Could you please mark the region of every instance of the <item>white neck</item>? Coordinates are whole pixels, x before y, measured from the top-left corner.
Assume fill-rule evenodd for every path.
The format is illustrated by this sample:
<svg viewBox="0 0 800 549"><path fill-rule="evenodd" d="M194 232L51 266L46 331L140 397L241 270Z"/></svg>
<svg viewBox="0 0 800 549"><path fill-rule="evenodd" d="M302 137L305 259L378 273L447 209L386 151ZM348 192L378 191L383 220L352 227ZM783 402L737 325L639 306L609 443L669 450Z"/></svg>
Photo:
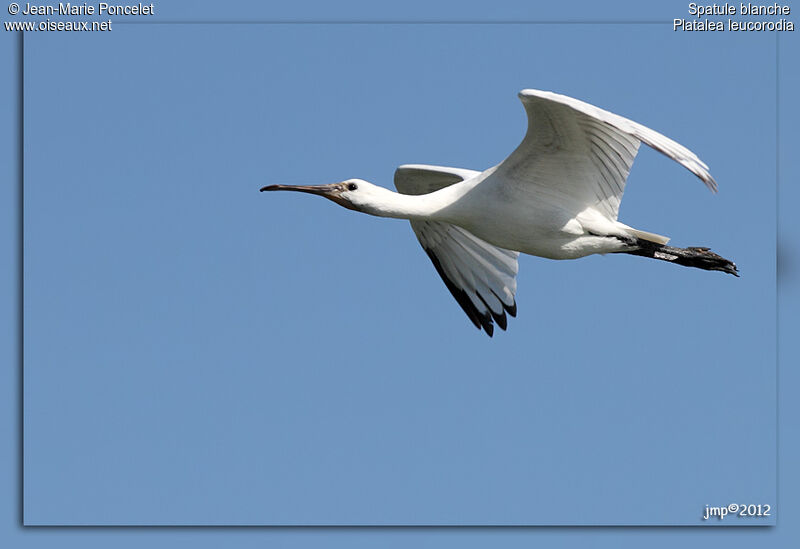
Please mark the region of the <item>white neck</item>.
<svg viewBox="0 0 800 549"><path fill-rule="evenodd" d="M409 195L397 193L383 188L367 203L359 206L360 211L377 216L413 220L417 219L426 220L434 220L444 217L445 211L459 199L469 188L459 184L454 184L433 193L420 195Z"/></svg>

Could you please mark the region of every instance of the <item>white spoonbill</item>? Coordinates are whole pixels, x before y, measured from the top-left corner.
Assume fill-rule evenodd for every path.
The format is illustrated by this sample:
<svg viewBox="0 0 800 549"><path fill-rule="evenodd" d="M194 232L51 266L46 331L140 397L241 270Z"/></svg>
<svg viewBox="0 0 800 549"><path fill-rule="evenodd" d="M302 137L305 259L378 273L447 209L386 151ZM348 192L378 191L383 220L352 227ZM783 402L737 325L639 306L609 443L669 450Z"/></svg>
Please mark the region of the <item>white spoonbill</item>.
<svg viewBox="0 0 800 549"><path fill-rule="evenodd" d="M260 191L298 191L323 196L347 208L377 216L407 219L443 281L475 326L492 336L495 324L505 331L507 324L506 313L516 317L516 279L519 252L552 259L574 259L592 254L627 253L703 269L721 271L738 276L736 264L702 247L677 248L666 246L669 238L629 227L616 219L626 180L641 142L673 159L701 179L713 193L718 188L707 167L694 153L672 140L640 124L581 101L551 92L527 89L518 93L528 115L528 130L521 144L503 162L482 172L459 168L423 165L400 165L393 178L399 194L357 178L319 186L268 185Z"/></svg>

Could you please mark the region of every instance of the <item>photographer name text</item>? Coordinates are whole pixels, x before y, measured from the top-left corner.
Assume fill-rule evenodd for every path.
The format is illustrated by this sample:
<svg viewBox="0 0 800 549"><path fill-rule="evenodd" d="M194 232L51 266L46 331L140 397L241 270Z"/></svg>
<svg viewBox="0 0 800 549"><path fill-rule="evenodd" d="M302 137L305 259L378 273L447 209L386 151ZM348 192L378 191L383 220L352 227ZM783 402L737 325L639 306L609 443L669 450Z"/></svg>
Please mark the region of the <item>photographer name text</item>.
<svg viewBox="0 0 800 549"><path fill-rule="evenodd" d="M101 15L117 16L124 15L154 15L154 4L145 4L141 3L126 5L118 5L101 2L96 5L86 3L76 4L67 2L54 5L38 5L26 3L20 14L23 15L53 15L68 16Z"/></svg>

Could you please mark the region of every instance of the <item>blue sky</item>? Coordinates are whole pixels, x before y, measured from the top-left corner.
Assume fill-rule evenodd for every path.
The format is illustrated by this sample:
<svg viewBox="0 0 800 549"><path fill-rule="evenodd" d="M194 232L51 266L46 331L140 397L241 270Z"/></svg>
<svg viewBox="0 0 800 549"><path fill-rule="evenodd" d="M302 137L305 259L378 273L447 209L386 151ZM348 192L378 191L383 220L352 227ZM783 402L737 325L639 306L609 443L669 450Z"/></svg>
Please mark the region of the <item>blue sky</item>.
<svg viewBox="0 0 800 549"><path fill-rule="evenodd" d="M705 504L775 501L775 43L773 35L678 35L661 26L507 25L125 25L106 36L38 34L26 37L25 320L25 517L32 524L696 524ZM708 245L739 263L742 279L623 256L567 262L521 259L518 319L491 341L471 327L436 275L405 223L360 216L310 196L259 196L257 187L272 182L320 183L358 176L389 187L395 165L418 161L481 169L504 159L524 133L525 118L515 91L534 86L573 95L653 127L687 145L709 164L722 190L714 197L687 172L649 149L639 153L620 213L624 223L672 236L677 245ZM714 60L688 71L687 60Z"/></svg>

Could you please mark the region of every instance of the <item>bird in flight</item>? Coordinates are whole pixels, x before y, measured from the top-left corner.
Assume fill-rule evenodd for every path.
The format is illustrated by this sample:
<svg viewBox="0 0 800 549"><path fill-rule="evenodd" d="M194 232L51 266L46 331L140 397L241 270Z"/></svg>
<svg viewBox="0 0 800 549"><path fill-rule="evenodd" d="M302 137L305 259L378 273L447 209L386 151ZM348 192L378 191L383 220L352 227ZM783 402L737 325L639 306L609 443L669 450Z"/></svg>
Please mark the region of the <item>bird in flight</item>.
<svg viewBox="0 0 800 549"><path fill-rule="evenodd" d="M695 154L676 142L647 127L574 98L550 92L528 89L518 93L528 116L528 130L521 144L501 163L484 171L428 165L401 165L393 177L398 193L357 178L326 185L268 185L260 191L296 191L323 196L346 208L376 216L407 219L442 280L474 325L492 337L495 323L505 331L508 315L516 316L515 294L519 252L551 259L574 259L593 254L626 253L707 270L720 271L738 276L736 265L703 247L676 248L667 245L669 238L633 228L617 220L626 180L641 142L683 165L715 193L718 187L707 167Z"/></svg>

